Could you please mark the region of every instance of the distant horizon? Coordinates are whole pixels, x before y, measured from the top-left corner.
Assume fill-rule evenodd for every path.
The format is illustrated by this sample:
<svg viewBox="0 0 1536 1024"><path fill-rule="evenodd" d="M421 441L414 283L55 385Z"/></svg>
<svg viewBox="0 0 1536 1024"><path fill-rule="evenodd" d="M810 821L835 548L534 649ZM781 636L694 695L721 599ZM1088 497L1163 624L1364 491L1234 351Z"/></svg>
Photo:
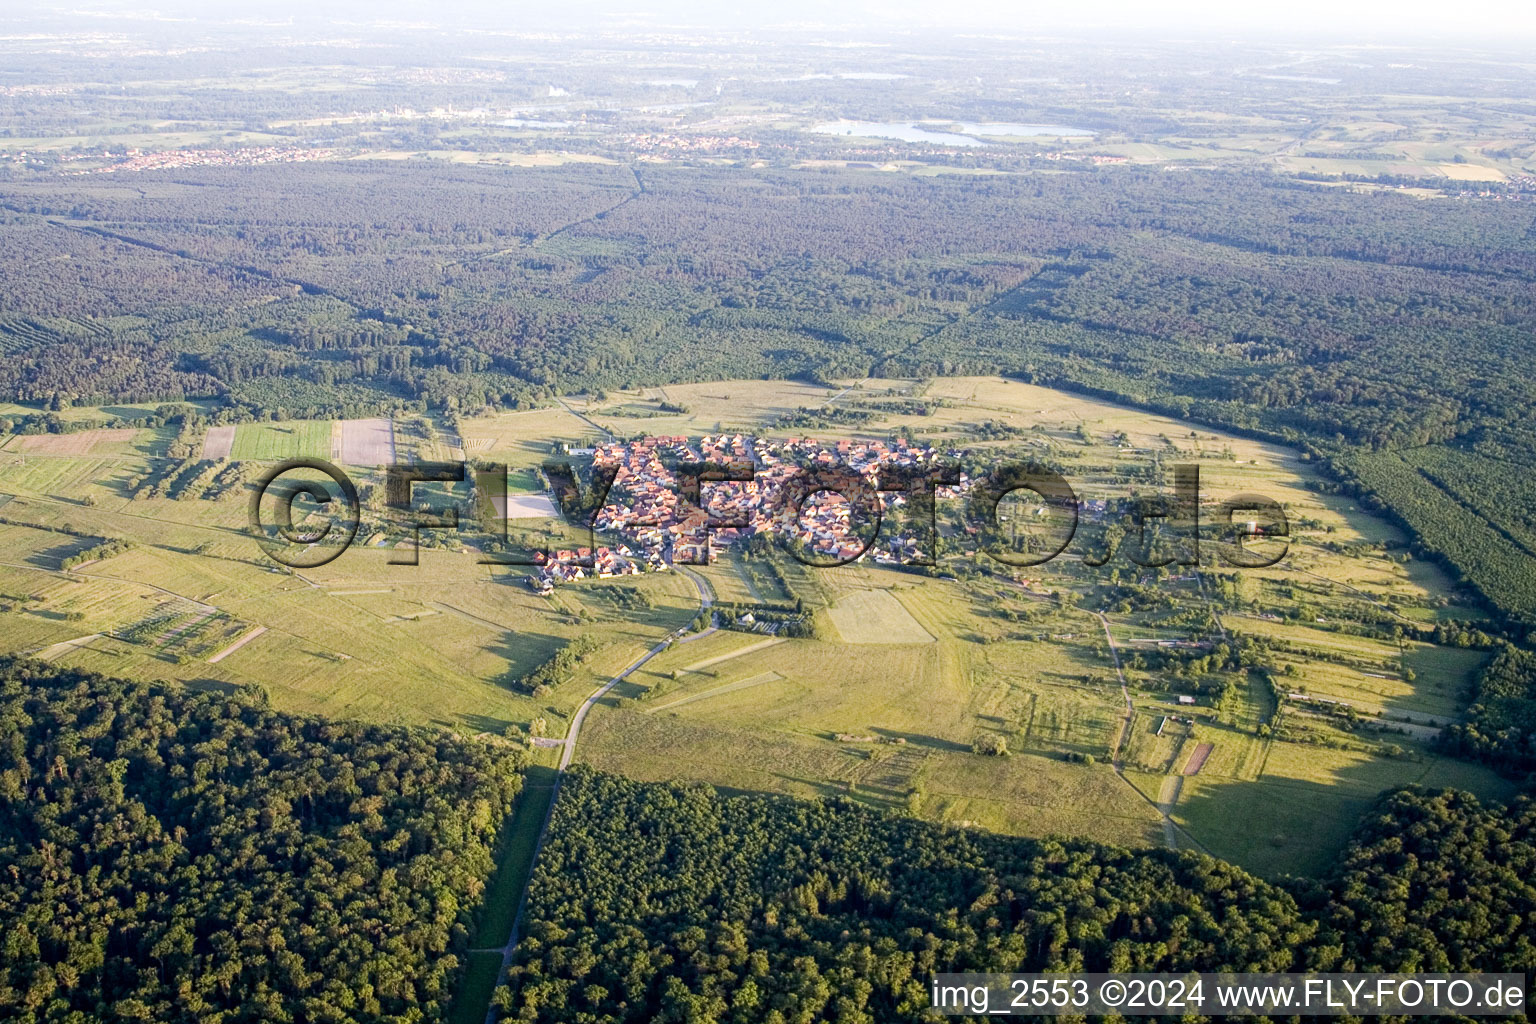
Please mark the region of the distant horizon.
<svg viewBox="0 0 1536 1024"><path fill-rule="evenodd" d="M1388 46L1447 43L1504 48L1536 35L1536 8L1503 0L1477 6L1474 17L1421 0L1341 6L1308 0L1277 7L1239 9L1211 0L1188 0L1150 5L1114 0L1084 7L977 0L936 8L910 0L845 0L833 3L787 0L767 8L750 4L709 4L691 0L648 0L629 9L606 0L575 0L554 10L545 5L492 3L487 0L451 0L435 5L427 18L420 6L396 1L320 0L311 3L283 0L256 5L240 0L83 0L54 0L28 11L0 16L0 27L66 19L84 26L114 22L170 28L235 24L275 28L320 23L385 30L419 28L458 32L478 26L489 32L563 32L582 36L696 29L774 33L867 33L872 36L944 29L956 34L1037 40L1042 35L1114 37L1123 34L1172 42L1182 38L1294 42L1300 45Z"/></svg>

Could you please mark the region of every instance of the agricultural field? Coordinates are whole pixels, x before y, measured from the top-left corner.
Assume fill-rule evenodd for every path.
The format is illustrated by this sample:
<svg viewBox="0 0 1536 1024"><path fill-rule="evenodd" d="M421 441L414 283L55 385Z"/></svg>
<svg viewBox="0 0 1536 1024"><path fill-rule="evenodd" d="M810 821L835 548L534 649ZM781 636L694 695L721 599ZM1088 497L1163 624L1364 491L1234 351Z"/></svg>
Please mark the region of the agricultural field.
<svg viewBox="0 0 1536 1024"><path fill-rule="evenodd" d="M934 639L888 590L871 589L847 595L839 599L826 613L843 643L852 644L890 644L931 643Z"/></svg>
<svg viewBox="0 0 1536 1024"><path fill-rule="evenodd" d="M329 458L332 454L332 424L328 421L289 421L276 422L242 423L237 426L228 457L237 460L278 460L300 457Z"/></svg>
<svg viewBox="0 0 1536 1024"><path fill-rule="evenodd" d="M7 450L28 455L77 456L129 453L142 431L132 428L105 428L61 434L24 435L13 438Z"/></svg>
<svg viewBox="0 0 1536 1024"><path fill-rule="evenodd" d="M336 421L333 425L331 458L345 465L368 467L375 467L393 464L396 459L396 444L394 426L388 418L369 418Z"/></svg>
<svg viewBox="0 0 1536 1024"><path fill-rule="evenodd" d="M232 452L237 428L234 424L209 427L205 434L201 450L201 458L206 461L215 461L229 458Z"/></svg>
<svg viewBox="0 0 1536 1024"><path fill-rule="evenodd" d="M778 436L912 438L982 459L1050 458L1084 501L1169 491L1173 465L1198 465L1207 526L1219 501L1239 493L1263 493L1283 505L1291 526L1284 559L1264 570L1232 570L1203 545L1200 566L1146 571L1120 557L1099 568L1085 560L1108 535L1090 516L1060 559L1017 570L974 552L956 501L939 502L940 567L926 572L862 562L829 570L804 567L782 552L726 556L697 572L720 605L804 608L810 637L765 636L717 614L714 632L674 639L700 612L695 584L680 572L579 582L536 595L516 568L482 564L469 535L437 534L413 566L393 564L392 535L366 523L356 545L323 568L289 571L270 562L245 531L247 483L178 492L173 482L223 464L161 458L143 450L147 434L53 435L75 441L46 454L0 448L0 619L7 649L30 651L59 663L216 689L261 685L283 709L388 722L436 724L470 734L563 736L582 701L670 635L674 637L593 706L574 757L641 779L698 779L728 790L843 796L900 813L1026 835L1082 835L1128 845L1203 848L1268 874L1318 870L1336 851L1358 813L1380 790L1411 782L1453 782L1494 798L1509 790L1494 774L1434 753L1434 734L1459 717L1486 651L1428 643L1422 625L1479 620L1480 607L1435 565L1411 558L1396 526L1308 486L1312 471L1294 451L1069 394L996 378L849 380L830 387L795 382L723 381L567 400L568 406L463 418L456 433L438 418L245 424L196 440L201 454L227 446L228 466L305 454L368 466L382 456L506 462L513 542L583 544L581 528L555 518L537 465L612 434L750 432ZM556 686L536 698L519 682L581 635L597 643ZM81 563L105 537L133 545ZM1250 668L1222 664L1220 651L1248 650ZM552 765L560 748L544 746L535 757Z"/></svg>
<svg viewBox="0 0 1536 1024"><path fill-rule="evenodd" d="M619 437L639 433L693 436L746 429L772 433L761 429L779 416L807 407L818 408L834 398L840 390L804 382L747 380L684 384L630 391L610 391L606 399L589 398L583 402L571 401L572 408ZM670 412L664 406L687 410L683 412Z"/></svg>

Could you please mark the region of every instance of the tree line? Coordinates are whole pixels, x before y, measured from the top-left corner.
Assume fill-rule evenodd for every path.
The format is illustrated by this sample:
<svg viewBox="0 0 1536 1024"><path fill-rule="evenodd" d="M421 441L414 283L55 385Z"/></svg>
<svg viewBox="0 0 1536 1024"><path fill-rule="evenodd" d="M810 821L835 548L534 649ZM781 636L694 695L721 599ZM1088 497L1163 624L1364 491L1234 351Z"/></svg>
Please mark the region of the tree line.
<svg viewBox="0 0 1536 1024"><path fill-rule="evenodd" d="M520 786L521 754L511 747L464 741L444 731L333 722L276 713L258 690L228 695L123 680L7 657L0 661L0 1018L17 1023L123 1021L324 1023L442 1020L488 876L499 829Z"/></svg>
<svg viewBox="0 0 1536 1024"><path fill-rule="evenodd" d="M640 784L578 766L567 775L532 883L519 951L495 1000L502 1020L530 1022L689 1022L693 1024L890 1024L931 1020L927 980L939 972L1128 971L1536 971L1530 921L1536 912L1536 806L1524 798L1507 808L1482 806L1467 793L1402 791L1384 798L1367 816L1334 874L1323 880L1263 881L1229 864L1189 851L1128 851L1084 841L1028 840L936 825L866 809L851 802L720 796L705 785Z"/></svg>

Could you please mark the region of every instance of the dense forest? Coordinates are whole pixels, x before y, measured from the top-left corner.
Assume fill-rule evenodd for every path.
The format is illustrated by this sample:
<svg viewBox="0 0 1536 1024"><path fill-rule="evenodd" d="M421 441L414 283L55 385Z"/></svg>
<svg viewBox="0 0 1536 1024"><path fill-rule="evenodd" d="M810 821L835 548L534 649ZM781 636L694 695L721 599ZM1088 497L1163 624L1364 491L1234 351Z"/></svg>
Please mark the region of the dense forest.
<svg viewBox="0 0 1536 1024"><path fill-rule="evenodd" d="M1523 460L1503 462L1442 445L1409 450L1346 454L1328 463L1341 489L1359 498L1367 508L1393 516L1411 529L1423 551L1446 561L1483 595L1493 607L1529 625L1536 607L1536 549L1523 537L1529 476Z"/></svg>
<svg viewBox="0 0 1536 1024"><path fill-rule="evenodd" d="M1480 672L1466 722L1450 726L1441 739L1452 752L1482 759L1511 772L1536 772L1536 653L1506 645Z"/></svg>
<svg viewBox="0 0 1536 1024"><path fill-rule="evenodd" d="M460 740L445 732L326 722L275 713L256 692L227 695L130 682L8 658L0 660L0 998L0 1019L17 1022L123 1021L326 1024L360 1021L428 1022L442 1019L492 861L493 845L520 784L521 757L512 748Z"/></svg>
<svg viewBox="0 0 1536 1024"><path fill-rule="evenodd" d="M1013 371L1115 390L1268 433L1375 447L1457 440L1498 442L1532 386L1518 371L1535 316L1536 246L1531 215L1502 204L1361 195L1256 172L1166 174L1126 168L1045 176L922 179L869 173L595 166L513 170L363 160L357 163L195 170L156 175L148 189L127 181L23 181L7 187L0 256L6 275L7 390L24 397L144 394L153 384L71 373L148 335L177 352L155 398L219 392L258 403L302 405L249 385L263 379L367 381L389 395L480 403L562 390L726 376ZM469 379L449 388L434 370Z"/></svg>
<svg viewBox="0 0 1536 1024"><path fill-rule="evenodd" d="M1536 804L1483 808L1468 794L1404 791L1385 798L1362 826L1335 876L1324 883L1271 884L1202 854L1162 851L1132 853L1089 843L1022 840L880 814L845 801L806 802L753 797L721 798L705 786L644 785L578 768L567 777L530 892L525 935L498 1003L506 1020L608 1022L688 1021L694 1024L881 1024L928 1019L926 981L933 972L1236 970L1464 970L1536 971L1536 939L1528 926L1536 913Z"/></svg>

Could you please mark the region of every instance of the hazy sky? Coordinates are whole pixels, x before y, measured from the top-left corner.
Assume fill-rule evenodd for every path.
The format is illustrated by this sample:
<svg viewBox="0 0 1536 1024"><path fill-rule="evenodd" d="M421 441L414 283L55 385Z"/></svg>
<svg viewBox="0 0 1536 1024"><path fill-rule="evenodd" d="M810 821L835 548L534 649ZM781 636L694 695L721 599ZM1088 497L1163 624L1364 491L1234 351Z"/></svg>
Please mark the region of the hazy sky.
<svg viewBox="0 0 1536 1024"><path fill-rule="evenodd" d="M1479 36L1496 41L1536 35L1536 0L1488 0L1463 5L1437 0L1283 0L1261 3L1250 0L941 0L573 0L348 0L45 0L40 6L61 14L68 11L141 15L152 11L174 16L307 20L330 16L367 21L483 23L487 28L587 29L696 24L720 27L879 29L942 27L966 31L1021 32L1070 29L1103 29L1162 35L1201 33L1277 36L1348 36L1365 40L1398 37L1462 39ZM23 13L13 8L6 21Z"/></svg>
<svg viewBox="0 0 1536 1024"><path fill-rule="evenodd" d="M1262 3L1251 0L1085 0L1075 2L1020 0L845 0L702 4L682 0L642 2L632 9L699 13L703 8L728 9L740 17L762 21L836 21L845 23L947 25L1014 30L1047 27L1083 27L1134 30L1288 32L1358 32L1423 35L1435 33L1501 35L1513 28L1536 33L1536 3L1531 0L1495 0L1489 3L1449 4L1439 0L1353 0L1282 0ZM624 9L624 5L609 3L608 10Z"/></svg>

